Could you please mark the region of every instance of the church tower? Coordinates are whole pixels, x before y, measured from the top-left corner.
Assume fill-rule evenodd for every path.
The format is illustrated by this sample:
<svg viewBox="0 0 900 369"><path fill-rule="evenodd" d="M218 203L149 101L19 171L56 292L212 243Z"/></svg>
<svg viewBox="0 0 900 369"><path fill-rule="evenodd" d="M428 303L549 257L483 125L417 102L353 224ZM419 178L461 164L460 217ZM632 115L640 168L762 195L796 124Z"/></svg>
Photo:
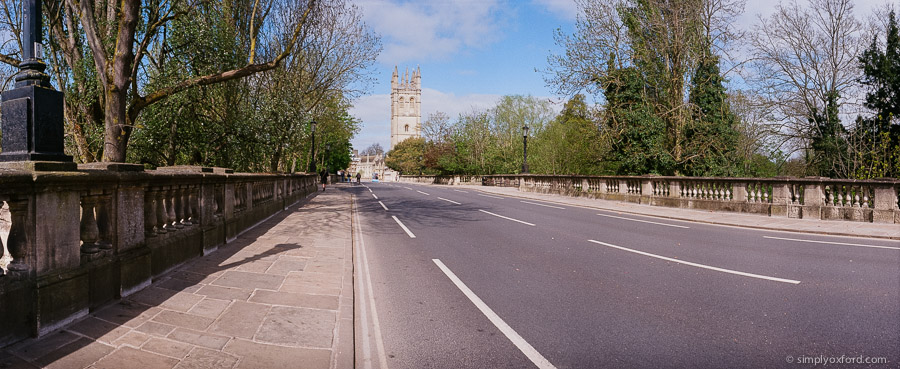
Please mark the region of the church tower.
<svg viewBox="0 0 900 369"><path fill-rule="evenodd" d="M408 69L402 77L398 75L397 67L395 65L391 83L392 90L391 95L391 150L397 144L411 137L419 137L421 128L421 75L418 66L411 76Z"/></svg>

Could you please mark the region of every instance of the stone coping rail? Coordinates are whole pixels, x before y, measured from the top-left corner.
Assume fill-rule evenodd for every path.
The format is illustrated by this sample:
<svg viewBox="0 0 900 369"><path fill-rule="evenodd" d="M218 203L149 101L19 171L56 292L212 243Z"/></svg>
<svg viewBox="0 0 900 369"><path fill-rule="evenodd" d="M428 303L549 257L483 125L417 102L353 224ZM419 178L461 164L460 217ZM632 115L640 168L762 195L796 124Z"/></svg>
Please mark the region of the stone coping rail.
<svg viewBox="0 0 900 369"><path fill-rule="evenodd" d="M140 166L121 164L79 165L78 171L58 172L0 168L0 281L0 347L31 337L40 337L86 315L93 309L136 292L149 285L152 279L196 257L210 253L251 227L316 191L316 174L264 174L234 173L229 169L186 166L167 167L146 171Z"/></svg>
<svg viewBox="0 0 900 369"><path fill-rule="evenodd" d="M870 180L844 180L821 177L730 178L655 176L591 176L518 174L514 175L454 176L400 176L400 182L455 185L467 184L472 185L514 187L521 191L603 199L677 208L735 212L794 218L900 224L900 180L893 178Z"/></svg>

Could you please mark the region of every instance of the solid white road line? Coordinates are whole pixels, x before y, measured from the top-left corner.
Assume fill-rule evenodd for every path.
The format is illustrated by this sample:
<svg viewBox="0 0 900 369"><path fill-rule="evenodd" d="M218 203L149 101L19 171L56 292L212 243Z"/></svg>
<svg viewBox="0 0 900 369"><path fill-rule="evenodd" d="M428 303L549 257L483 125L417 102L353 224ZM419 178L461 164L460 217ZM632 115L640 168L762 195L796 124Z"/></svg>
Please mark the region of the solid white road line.
<svg viewBox="0 0 900 369"><path fill-rule="evenodd" d="M360 272L359 276L361 285L358 291L361 296L358 300L360 304L362 347L362 368L373 368L373 361L370 341L374 339L379 363L378 367L382 369L388 369L386 358L377 311L374 299L374 293L372 285L364 239L361 228L358 209L354 207L357 238L359 242L356 244L357 252L360 257L356 260L357 265L356 267ZM368 321L371 309L372 327L373 332L369 332L369 325ZM350 199L353 200L352 194Z"/></svg>
<svg viewBox="0 0 900 369"><path fill-rule="evenodd" d="M464 193L468 193L467 191L457 190L455 189L452 191Z"/></svg>
<svg viewBox="0 0 900 369"><path fill-rule="evenodd" d="M520 201L523 203L534 205L547 207L552 208L565 210L565 208L563 207L556 206L538 203L531 202L525 201Z"/></svg>
<svg viewBox="0 0 900 369"><path fill-rule="evenodd" d="M384 208L384 210L388 211L389 209L380 201L377 202Z"/></svg>
<svg viewBox="0 0 900 369"><path fill-rule="evenodd" d="M480 209L478 210L482 212L491 215L501 218L513 221L532 226L535 226L535 224L511 218L493 213L485 210Z"/></svg>
<svg viewBox="0 0 900 369"><path fill-rule="evenodd" d="M544 357L501 318L472 291L445 265L438 259L431 259L456 286L509 340L539 368L544 369L555 369L555 366Z"/></svg>
<svg viewBox="0 0 900 369"><path fill-rule="evenodd" d="M416 192L426 195L431 195L422 191L416 190Z"/></svg>
<svg viewBox="0 0 900 369"><path fill-rule="evenodd" d="M392 217L403 230L407 233L410 238L416 238L416 236L399 220L396 216L392 216Z"/></svg>
<svg viewBox="0 0 900 369"><path fill-rule="evenodd" d="M461 205L461 203L451 200L440 197L437 197L438 199L452 203L457 205Z"/></svg>
<svg viewBox="0 0 900 369"><path fill-rule="evenodd" d="M871 245L850 243L827 241L812 240L798 239L777 237L763 236L764 238L771 239L791 241L813 243L829 244L838 245L858 247L876 248L885 249L900 250L900 247L881 246L875 245Z"/></svg>
<svg viewBox="0 0 900 369"><path fill-rule="evenodd" d="M595 240L587 240L590 242L630 252L652 257L668 261L717 271L749 277L794 284L798 284L801 282L797 280L786 279L743 272L727 269L710 266L702 264L685 261L667 257L627 248Z"/></svg>
<svg viewBox="0 0 900 369"><path fill-rule="evenodd" d="M492 198L499 199L505 199L502 197L495 196L480 194L475 194L479 196Z"/></svg>
<svg viewBox="0 0 900 369"><path fill-rule="evenodd" d="M372 195L377 201L378 197L373 193L372 194Z"/></svg>
<svg viewBox="0 0 900 369"><path fill-rule="evenodd" d="M653 224L672 227L680 228L684 228L686 229L691 227L685 226L677 225L650 221L630 218L604 214L598 214L596 215L620 219L633 221Z"/></svg>

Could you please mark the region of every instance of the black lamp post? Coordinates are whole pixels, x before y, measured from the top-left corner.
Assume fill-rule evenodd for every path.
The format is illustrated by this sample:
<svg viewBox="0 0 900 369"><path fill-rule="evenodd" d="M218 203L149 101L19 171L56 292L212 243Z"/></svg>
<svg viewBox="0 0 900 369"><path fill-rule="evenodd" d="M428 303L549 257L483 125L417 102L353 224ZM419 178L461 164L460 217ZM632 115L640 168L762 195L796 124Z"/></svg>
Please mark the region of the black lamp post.
<svg viewBox="0 0 900 369"><path fill-rule="evenodd" d="M524 127L523 125L523 156L522 173L528 173L527 154L527 144L528 132L529 128L526 124Z"/></svg>
<svg viewBox="0 0 900 369"><path fill-rule="evenodd" d="M2 93L2 135L0 162L13 162L32 161L55 162L44 166L53 170L70 170L76 168L71 156L64 155L63 102L63 93L52 89L49 82L49 77L44 72L46 66L42 60L42 33L41 0L26 0L24 7L25 12L23 39L22 61L19 65L19 71L15 78L15 88Z"/></svg>
<svg viewBox="0 0 900 369"><path fill-rule="evenodd" d="M310 125L311 127L311 149L310 172L312 173L316 173L315 141L316 128L317 124L315 121L311 121Z"/></svg>
<svg viewBox="0 0 900 369"><path fill-rule="evenodd" d="M329 167L328 162L329 154L331 149L331 145L329 142L326 146L325 156L323 159L323 164L325 167L326 174L327 173L329 173Z"/></svg>

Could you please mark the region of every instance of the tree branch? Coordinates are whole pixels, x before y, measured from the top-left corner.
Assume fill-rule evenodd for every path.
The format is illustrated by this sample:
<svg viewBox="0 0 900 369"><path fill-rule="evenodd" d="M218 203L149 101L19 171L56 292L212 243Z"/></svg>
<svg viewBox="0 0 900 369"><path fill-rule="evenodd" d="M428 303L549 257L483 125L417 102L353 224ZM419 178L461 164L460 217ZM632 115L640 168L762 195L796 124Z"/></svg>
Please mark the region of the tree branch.
<svg viewBox="0 0 900 369"><path fill-rule="evenodd" d="M257 73L273 69L279 66L280 62L290 55L298 39L311 11L315 4L316 0L310 0L290 39L285 48L276 58L269 62L263 63L248 64L243 67L223 72L216 73L189 79L168 87L162 88L142 97L137 96L133 98L128 110L129 120L133 122L137 117L141 110L154 103L162 100L176 93L198 86L208 85L245 77Z"/></svg>

